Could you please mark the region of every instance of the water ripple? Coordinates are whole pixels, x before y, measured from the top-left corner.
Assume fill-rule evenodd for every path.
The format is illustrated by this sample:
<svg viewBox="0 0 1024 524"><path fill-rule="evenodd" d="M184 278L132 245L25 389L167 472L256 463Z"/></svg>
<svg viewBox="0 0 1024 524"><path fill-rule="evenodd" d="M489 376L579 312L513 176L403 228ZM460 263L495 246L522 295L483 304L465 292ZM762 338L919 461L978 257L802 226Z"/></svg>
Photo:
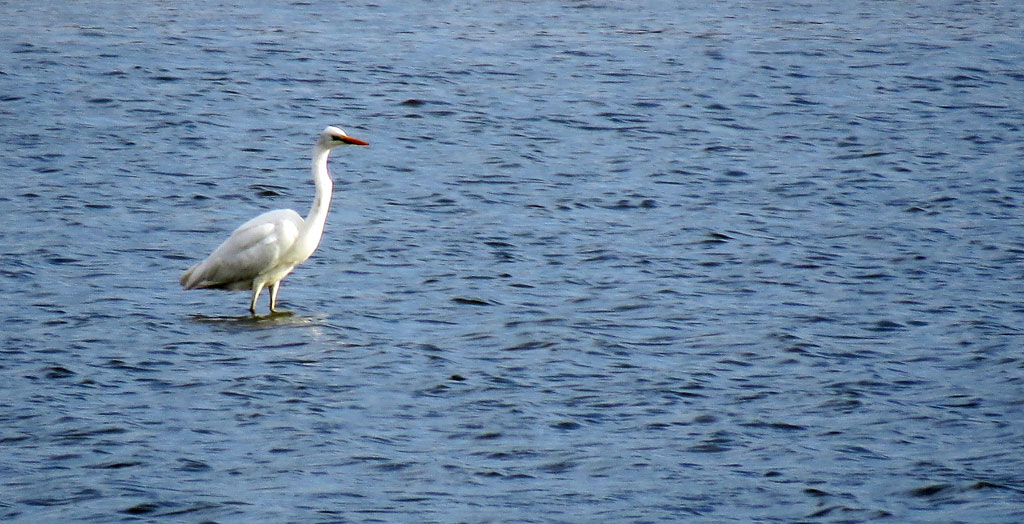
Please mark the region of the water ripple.
<svg viewBox="0 0 1024 524"><path fill-rule="evenodd" d="M772 7L656 2L639 7L602 2L351 5L325 16L315 4L138 6L126 12L89 4L51 5L16 6L1 25L0 116L7 190L0 197L0 282L4 283L0 446L6 459L0 517L5 522L149 520L256 521L794 521L1008 522L1022 517L1021 422L1021 201L1020 14L1002 3L886 6L857 2L845 9L782 2ZM308 207L313 192L304 167L313 132L334 122L374 144L364 152L331 158L337 193L321 249L283 283L281 315L249 316L242 295L182 293L175 284L181 271L244 220L265 209Z"/></svg>

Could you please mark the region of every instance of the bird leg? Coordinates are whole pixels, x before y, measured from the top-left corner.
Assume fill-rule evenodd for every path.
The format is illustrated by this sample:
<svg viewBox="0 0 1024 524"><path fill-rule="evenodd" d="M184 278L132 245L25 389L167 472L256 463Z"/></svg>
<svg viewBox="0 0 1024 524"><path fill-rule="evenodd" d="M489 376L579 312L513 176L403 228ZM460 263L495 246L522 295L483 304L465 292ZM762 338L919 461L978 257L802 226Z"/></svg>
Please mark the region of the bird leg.
<svg viewBox="0 0 1024 524"><path fill-rule="evenodd" d="M280 281L273 283L270 287L270 312L272 313L276 312L276 306L277 296L279 289L280 285Z"/></svg>
<svg viewBox="0 0 1024 524"><path fill-rule="evenodd" d="M254 283L253 293L249 309L254 316L256 313L256 305L258 298L264 287L264 283Z"/></svg>

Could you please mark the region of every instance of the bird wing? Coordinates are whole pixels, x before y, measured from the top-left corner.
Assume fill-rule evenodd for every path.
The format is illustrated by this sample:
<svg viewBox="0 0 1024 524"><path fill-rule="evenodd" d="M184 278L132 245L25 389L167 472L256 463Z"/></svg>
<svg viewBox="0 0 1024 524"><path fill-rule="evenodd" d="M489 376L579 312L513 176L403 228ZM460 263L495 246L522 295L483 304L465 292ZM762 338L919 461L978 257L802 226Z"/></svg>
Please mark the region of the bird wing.
<svg viewBox="0 0 1024 524"><path fill-rule="evenodd" d="M205 260L187 271L182 277L182 285L187 289L217 287L234 288L234 284L238 285L238 289L246 289L257 276L274 268L282 262L282 257L297 240L302 219L296 212L291 210L277 210L265 213L243 224Z"/></svg>

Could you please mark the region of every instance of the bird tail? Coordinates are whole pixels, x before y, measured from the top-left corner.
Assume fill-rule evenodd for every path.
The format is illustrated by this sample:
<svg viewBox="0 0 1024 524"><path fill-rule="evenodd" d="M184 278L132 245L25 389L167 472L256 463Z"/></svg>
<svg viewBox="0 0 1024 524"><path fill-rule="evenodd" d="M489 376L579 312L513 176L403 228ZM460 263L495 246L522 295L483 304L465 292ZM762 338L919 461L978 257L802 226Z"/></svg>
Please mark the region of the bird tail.
<svg viewBox="0 0 1024 524"><path fill-rule="evenodd" d="M196 270L202 263L197 263L184 272L180 279L180 284L187 290L193 289L198 285L197 279L193 279L193 275L195 274Z"/></svg>

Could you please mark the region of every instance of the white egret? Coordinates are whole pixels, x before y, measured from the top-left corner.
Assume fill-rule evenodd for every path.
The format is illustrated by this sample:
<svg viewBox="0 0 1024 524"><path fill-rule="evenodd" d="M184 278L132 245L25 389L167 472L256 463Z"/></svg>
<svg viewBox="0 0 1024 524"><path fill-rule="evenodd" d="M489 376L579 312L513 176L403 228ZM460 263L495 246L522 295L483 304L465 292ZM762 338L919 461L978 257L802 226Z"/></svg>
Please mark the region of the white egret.
<svg viewBox="0 0 1024 524"><path fill-rule="evenodd" d="M271 313L275 312L277 297L281 282L296 266L309 258L317 248L321 240L332 197L333 183L328 171L328 156L334 147L342 145L368 146L367 142L348 136L341 128L329 126L321 133L313 151L312 170L316 193L309 215L304 219L295 211L288 209L269 211L243 224L205 260L193 266L182 275L180 283L186 290L197 289L252 290L252 296L249 309L254 315L258 298L264 288L269 287Z"/></svg>

